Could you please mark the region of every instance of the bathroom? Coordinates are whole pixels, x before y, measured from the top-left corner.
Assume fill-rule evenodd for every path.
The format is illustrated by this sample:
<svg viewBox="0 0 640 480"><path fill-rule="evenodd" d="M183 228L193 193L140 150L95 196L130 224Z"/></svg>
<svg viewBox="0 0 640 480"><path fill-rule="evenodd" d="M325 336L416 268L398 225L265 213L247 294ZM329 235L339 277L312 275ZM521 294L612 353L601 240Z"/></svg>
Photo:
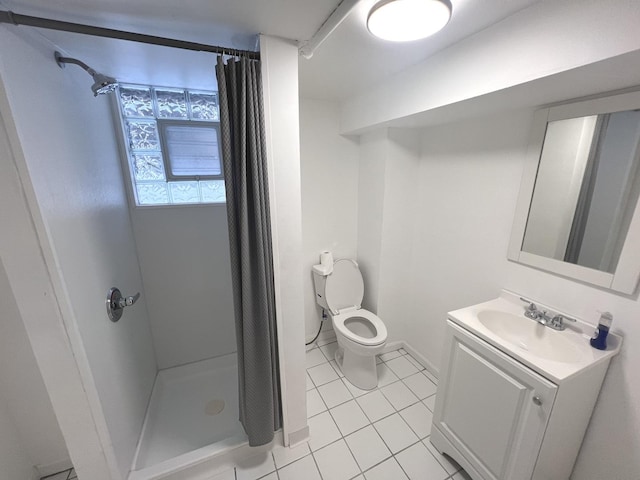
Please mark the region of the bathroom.
<svg viewBox="0 0 640 480"><path fill-rule="evenodd" d="M272 121L274 144L288 164L276 166L283 198L298 198L298 203L282 203L277 233L281 250L291 252L280 257L281 291L287 291L285 367L289 380L291 432L304 429L307 418L295 409L304 403L304 374L296 367L304 362L303 340L314 337L321 319L314 300L310 268L323 250L359 260L366 284L364 306L385 320L390 342L405 341L437 372L441 357L446 312L496 297L503 288L537 299L595 323L600 309L614 312L614 329L625 336L623 351L612 362L572 476L576 480L609 478L638 479L640 384L633 369L638 363L638 295L620 295L507 261L507 251L533 113L539 106L638 85L637 6L631 1L575 2L541 2L455 45L375 87L371 85L346 100L329 100L309 89L302 59L274 41L272 61L282 61L269 94L285 96L297 88L300 67L300 98L295 100L296 121L292 124L283 106L283 122ZM14 112L26 158L36 162L33 191L68 192L68 211L58 211L39 199L46 222L35 229L50 229L67 283L75 281L97 298L117 284L127 295L137 292L136 280L110 281L124 271L133 279L139 274L126 225L129 213L126 202L89 206L81 187L104 189L98 199L124 198L116 138L94 132L112 131L110 106L104 98L92 99L85 73L71 66L61 71L50 56L51 46L34 35L2 26L1 80L10 102L20 102L14 92L30 91L38 101L22 103ZM26 326L39 369L56 414L71 458L80 458L90 467L101 464L94 445L105 426L93 419L87 405L95 394L68 372L78 368L71 358L49 347L67 345L57 319ZM96 332L92 345L103 345L114 368L131 371L125 352L142 355L146 340L138 341L136 307L125 315L127 331ZM132 422L126 415L143 416L147 399L136 398L123 377L122 385L113 385L113 401L103 401L103 408L117 408L120 403L143 405L138 411L115 410L122 438L137 438L139 418ZM154 50L156 58L138 46L128 51L128 68L137 63L157 66L171 60L197 66L213 60L203 54L167 56L166 51ZM65 51L98 66L105 44L68 34ZM62 305L87 314L95 324L108 325L103 303L93 305L69 288ZM16 302L22 309L33 303L28 297L29 281L10 275L12 263L2 258ZM185 69L175 69L173 83L201 89L210 88L185 77ZM95 425L95 437L86 437L85 423ZM415 115L415 123L388 123ZM72 343L80 338L78 331L66 330ZM92 214L79 219L69 215L82 210ZM99 274L86 277L86 265ZM20 2L6 2L17 12ZM473 84L458 81L462 78L474 78ZM19 262L38 260L25 255ZM140 84L132 74L126 81ZM60 206L60 197L48 198ZM13 398L14 405L28 399ZM146 83L157 84L152 75ZM103 248L113 256L104 258Z"/></svg>

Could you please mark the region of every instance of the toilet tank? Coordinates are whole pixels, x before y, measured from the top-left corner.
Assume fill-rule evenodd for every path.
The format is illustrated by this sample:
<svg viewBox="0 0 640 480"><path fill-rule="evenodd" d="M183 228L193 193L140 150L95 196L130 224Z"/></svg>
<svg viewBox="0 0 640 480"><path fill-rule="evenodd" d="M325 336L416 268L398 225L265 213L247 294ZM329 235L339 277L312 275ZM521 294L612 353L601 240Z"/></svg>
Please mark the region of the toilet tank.
<svg viewBox="0 0 640 480"><path fill-rule="evenodd" d="M325 296L326 275L322 275L315 271L313 271L313 275L315 291L316 303L328 311L330 310L326 301Z"/></svg>

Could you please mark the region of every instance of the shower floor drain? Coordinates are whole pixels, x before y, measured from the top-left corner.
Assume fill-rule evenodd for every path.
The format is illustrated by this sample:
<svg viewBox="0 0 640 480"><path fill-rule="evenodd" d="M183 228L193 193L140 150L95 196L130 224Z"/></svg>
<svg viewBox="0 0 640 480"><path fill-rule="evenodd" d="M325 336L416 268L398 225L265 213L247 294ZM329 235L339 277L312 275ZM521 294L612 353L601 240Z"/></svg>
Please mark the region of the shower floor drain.
<svg viewBox="0 0 640 480"><path fill-rule="evenodd" d="M208 402L205 407L205 414L213 416L218 414L222 412L225 406L224 400L219 399L215 399Z"/></svg>

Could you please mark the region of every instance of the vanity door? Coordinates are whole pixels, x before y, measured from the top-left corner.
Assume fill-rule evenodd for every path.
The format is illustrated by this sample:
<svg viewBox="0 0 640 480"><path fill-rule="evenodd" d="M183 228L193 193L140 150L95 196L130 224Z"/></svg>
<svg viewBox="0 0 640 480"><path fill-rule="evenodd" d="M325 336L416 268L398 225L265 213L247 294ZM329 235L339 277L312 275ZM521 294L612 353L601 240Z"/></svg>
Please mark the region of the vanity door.
<svg viewBox="0 0 640 480"><path fill-rule="evenodd" d="M487 480L530 480L532 475L558 387L533 371L452 322L447 321L446 359L443 363L433 423L469 463Z"/></svg>

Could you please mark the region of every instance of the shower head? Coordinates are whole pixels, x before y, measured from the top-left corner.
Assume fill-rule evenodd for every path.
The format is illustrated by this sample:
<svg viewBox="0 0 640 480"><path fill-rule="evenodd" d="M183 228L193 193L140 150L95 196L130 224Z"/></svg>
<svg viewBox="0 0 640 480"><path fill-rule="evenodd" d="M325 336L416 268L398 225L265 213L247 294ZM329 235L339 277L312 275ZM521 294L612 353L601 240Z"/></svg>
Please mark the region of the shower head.
<svg viewBox="0 0 640 480"><path fill-rule="evenodd" d="M109 93L115 90L118 84L117 80L114 78L97 72L82 61L73 58L63 57L57 50L54 54L56 62L60 68L65 68L67 62L68 63L75 64L79 66L92 76L94 83L91 87L95 97L96 95Z"/></svg>

